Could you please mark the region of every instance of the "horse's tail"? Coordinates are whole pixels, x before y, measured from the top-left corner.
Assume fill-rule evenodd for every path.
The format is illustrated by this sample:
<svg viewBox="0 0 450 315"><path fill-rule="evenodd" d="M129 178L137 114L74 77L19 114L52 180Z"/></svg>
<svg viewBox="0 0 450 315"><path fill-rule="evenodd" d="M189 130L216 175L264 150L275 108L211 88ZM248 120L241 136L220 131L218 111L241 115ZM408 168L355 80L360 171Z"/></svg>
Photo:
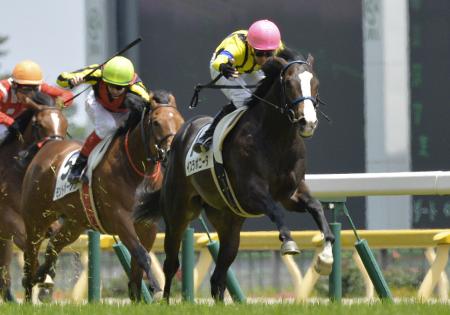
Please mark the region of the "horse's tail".
<svg viewBox="0 0 450 315"><path fill-rule="evenodd" d="M152 192L147 192L143 190L138 193L137 197L137 201L134 207L133 214L133 218L134 222L145 222L149 221L156 222L161 216L162 211L161 210L161 204L160 200L161 190L157 190Z"/></svg>

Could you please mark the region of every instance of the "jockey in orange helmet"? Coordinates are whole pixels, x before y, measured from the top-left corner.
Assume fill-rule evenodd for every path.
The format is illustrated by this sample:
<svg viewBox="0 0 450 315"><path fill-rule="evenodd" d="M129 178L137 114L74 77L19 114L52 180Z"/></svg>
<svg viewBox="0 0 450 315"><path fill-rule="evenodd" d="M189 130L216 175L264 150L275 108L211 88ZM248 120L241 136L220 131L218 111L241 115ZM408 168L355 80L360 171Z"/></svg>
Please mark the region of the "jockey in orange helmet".
<svg viewBox="0 0 450 315"><path fill-rule="evenodd" d="M56 87L51 86L43 82L43 75L40 66L36 63L30 60L24 60L16 65L14 69L11 77L0 81L0 145L11 131L17 131L18 127L14 120L27 109L25 98L31 96L32 92L39 91L48 95L56 99L58 104L64 104L64 101L71 99L73 95L72 92ZM69 106L71 102L65 105Z"/></svg>
<svg viewBox="0 0 450 315"><path fill-rule="evenodd" d="M58 78L57 83L63 87L74 87L82 83L86 83L92 85L92 90L89 94L86 101L86 110L89 117L94 123L94 130L87 138L75 163L72 168L68 178L69 182L76 183L80 181L84 169L87 163L88 157L93 148L104 138L115 133L115 132L126 119L129 111L124 105L127 95L130 93L142 98L145 102L149 102L150 96L146 88L135 72L132 62L127 58L120 56L116 56L107 62L103 67L98 69L91 73L99 65L92 65L80 70L72 72L62 72Z"/></svg>
<svg viewBox="0 0 450 315"><path fill-rule="evenodd" d="M243 30L235 31L224 39L216 49L210 62L210 70L211 76L214 80L219 74L223 75L216 82L217 85L225 85L234 86L238 83L245 86L257 84L264 76L261 70L261 66L273 55L283 48L280 32L277 26L272 22L268 20L260 20L253 23L248 30ZM219 121L227 114L233 111L237 107L241 107L251 95L247 90L241 89L225 89L221 90L232 104L226 105L215 117L210 127L200 139L194 145L193 149L197 152L206 152L211 144L214 130Z"/></svg>

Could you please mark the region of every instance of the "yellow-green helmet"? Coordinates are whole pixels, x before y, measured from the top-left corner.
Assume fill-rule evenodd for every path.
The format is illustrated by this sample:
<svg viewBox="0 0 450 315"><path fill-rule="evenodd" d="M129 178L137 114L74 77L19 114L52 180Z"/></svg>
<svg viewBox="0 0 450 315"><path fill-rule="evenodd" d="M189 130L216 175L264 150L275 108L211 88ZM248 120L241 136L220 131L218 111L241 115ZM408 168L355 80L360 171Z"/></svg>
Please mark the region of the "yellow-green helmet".
<svg viewBox="0 0 450 315"><path fill-rule="evenodd" d="M106 63L103 68L102 74L102 78L105 82L116 85L123 86L128 86L134 78L134 67L131 61L124 57L120 56L116 56Z"/></svg>

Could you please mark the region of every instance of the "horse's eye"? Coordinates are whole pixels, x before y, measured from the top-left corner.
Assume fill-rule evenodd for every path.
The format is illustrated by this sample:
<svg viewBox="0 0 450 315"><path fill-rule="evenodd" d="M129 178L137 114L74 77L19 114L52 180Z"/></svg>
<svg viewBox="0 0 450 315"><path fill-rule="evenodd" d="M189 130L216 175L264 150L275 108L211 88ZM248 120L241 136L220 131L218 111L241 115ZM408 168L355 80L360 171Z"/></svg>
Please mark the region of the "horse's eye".
<svg viewBox="0 0 450 315"><path fill-rule="evenodd" d="M159 127L160 125L161 124L157 121L153 121L152 123L154 127Z"/></svg>

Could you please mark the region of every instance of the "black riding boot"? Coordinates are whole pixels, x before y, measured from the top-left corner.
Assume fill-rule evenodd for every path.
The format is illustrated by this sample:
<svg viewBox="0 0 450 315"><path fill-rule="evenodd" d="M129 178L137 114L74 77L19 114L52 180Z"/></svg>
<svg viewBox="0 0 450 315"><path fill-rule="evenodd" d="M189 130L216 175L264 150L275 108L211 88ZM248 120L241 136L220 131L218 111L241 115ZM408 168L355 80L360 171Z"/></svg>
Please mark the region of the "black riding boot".
<svg viewBox="0 0 450 315"><path fill-rule="evenodd" d="M80 182L83 171L87 163L88 160L89 159L80 153L75 163L71 168L70 173L68 176L68 181L72 184L76 184Z"/></svg>
<svg viewBox="0 0 450 315"><path fill-rule="evenodd" d="M18 153L18 157L17 162L20 167L24 169L25 169L39 150L39 147L37 143L35 143L31 145L25 150L23 150Z"/></svg>
<svg viewBox="0 0 450 315"><path fill-rule="evenodd" d="M229 103L231 104L226 105L221 109L219 113L216 114L213 121L210 126L207 130L197 141L193 146L193 150L198 153L205 152L207 152L209 148L212 143L212 139L214 132L215 129L220 120L225 116L230 113L234 111L236 108L233 103Z"/></svg>

